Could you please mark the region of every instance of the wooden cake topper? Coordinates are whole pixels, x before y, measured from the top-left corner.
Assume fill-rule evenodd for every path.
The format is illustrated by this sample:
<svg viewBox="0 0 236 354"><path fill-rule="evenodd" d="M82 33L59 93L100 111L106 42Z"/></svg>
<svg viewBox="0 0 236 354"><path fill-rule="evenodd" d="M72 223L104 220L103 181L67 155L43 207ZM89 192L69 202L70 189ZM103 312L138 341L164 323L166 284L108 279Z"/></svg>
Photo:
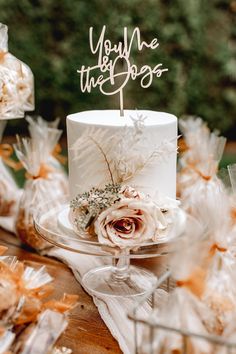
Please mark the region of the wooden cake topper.
<svg viewBox="0 0 236 354"><path fill-rule="evenodd" d="M140 78L140 84L142 88L148 88L152 83L154 77L159 77L169 69L163 67L162 62L152 67L148 65L143 65L140 69L130 61L130 54L136 38L137 47L138 51L142 51L144 48L155 49L159 46L157 38L152 39L150 43L141 40L140 31L138 27L135 27L129 41L127 27L124 28L124 35L123 42L118 42L118 44L112 44L110 40L105 38L106 26L103 26L101 33L97 42L94 44L93 31L93 27L90 27L89 32L89 37L90 49L93 55L97 55L98 57L96 65L87 67L84 65L77 71L80 75L80 83L82 92L91 92L91 88L99 87L101 93L105 95L114 95L119 93L120 101L120 115L124 116L123 105L123 92L124 88L130 79L133 80ZM122 63L123 71L117 72L116 71L120 63ZM100 70L100 75L96 77L93 76L95 70Z"/></svg>

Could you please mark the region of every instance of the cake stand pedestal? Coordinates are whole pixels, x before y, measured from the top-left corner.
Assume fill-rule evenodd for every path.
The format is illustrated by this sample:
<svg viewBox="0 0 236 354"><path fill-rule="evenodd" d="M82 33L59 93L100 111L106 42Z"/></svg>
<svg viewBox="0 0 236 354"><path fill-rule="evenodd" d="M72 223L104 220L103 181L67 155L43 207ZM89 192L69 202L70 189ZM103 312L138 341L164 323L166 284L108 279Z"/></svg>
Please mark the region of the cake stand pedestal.
<svg viewBox="0 0 236 354"><path fill-rule="evenodd" d="M129 296L136 296L145 295L147 291L149 291L155 287L157 280L156 276L151 272L143 268L135 266L130 265L130 255L128 249L120 252L119 258L112 258L112 265L108 266L104 266L97 268L91 270L85 274L82 280L85 287L93 294L97 296L102 295Z"/></svg>
<svg viewBox="0 0 236 354"><path fill-rule="evenodd" d="M76 235L69 221L68 214L68 199L52 201L39 205L34 217L34 222L35 228L41 237L51 244L58 247L80 254L99 257L101 265L92 269L85 273L82 279L82 285L90 294L98 296L122 296L131 297L144 295L156 286L157 278L152 272L136 266L130 265L130 259L157 257L163 256L175 251L180 246L186 221L186 215L180 210L172 229L165 239L155 243L151 242L144 243L137 245L132 249L116 249L102 245L96 240L88 240ZM110 265L104 265L104 262L109 260ZM89 260L90 257L85 257Z"/></svg>

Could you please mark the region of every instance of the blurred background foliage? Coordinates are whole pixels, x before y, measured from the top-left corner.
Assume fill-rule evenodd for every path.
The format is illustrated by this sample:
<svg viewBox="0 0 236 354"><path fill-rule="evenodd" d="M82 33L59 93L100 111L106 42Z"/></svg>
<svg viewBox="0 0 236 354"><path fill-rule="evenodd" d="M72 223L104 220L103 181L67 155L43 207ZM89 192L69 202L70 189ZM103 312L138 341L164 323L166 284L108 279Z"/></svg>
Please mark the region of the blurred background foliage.
<svg viewBox="0 0 236 354"><path fill-rule="evenodd" d="M122 39L123 27L128 26L130 35L135 26L139 26L144 40L149 41L154 37L158 38L160 45L155 51L146 50L141 53L133 52L133 60L138 66L145 62L153 66L160 62L170 70L159 79L154 79L152 86L147 89L141 89L138 81L130 82L125 90L125 108L131 108L159 110L170 112L178 116L185 114L199 115L207 121L211 128L216 128L232 139L236 139L236 1L222 0L83 0L0 0L0 22L7 24L9 28L9 51L30 66L35 76L36 98L36 113L48 119L60 116L64 125L66 114L89 109L119 108L118 97L103 96L96 88L91 94L81 94L79 76L76 71L82 65L96 64L96 59L90 52L88 38L88 29L92 25L98 35L103 25L107 24L107 35L112 41L117 42ZM15 120L10 123L10 130L23 129L23 120Z"/></svg>

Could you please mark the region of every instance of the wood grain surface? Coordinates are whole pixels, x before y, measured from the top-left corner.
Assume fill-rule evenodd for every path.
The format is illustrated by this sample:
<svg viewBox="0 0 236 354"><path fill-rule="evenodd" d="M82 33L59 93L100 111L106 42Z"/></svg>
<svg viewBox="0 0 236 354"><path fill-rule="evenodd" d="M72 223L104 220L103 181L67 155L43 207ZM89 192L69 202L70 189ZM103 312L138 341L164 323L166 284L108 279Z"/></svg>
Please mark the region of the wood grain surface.
<svg viewBox="0 0 236 354"><path fill-rule="evenodd" d="M54 284L55 288L54 297L58 298L64 293L79 294L79 306L75 308L69 318L69 326L58 342L58 346L65 346L72 349L74 354L84 354L121 353L119 346L115 339L113 338L100 316L90 296L82 289L80 285L75 279L70 270L63 264L56 260L41 256L23 247L17 239L12 235L0 229L0 244L7 246L8 250L7 254L17 256L19 260L25 261L26 264L36 267L43 265L47 265L47 270L54 279Z"/></svg>

